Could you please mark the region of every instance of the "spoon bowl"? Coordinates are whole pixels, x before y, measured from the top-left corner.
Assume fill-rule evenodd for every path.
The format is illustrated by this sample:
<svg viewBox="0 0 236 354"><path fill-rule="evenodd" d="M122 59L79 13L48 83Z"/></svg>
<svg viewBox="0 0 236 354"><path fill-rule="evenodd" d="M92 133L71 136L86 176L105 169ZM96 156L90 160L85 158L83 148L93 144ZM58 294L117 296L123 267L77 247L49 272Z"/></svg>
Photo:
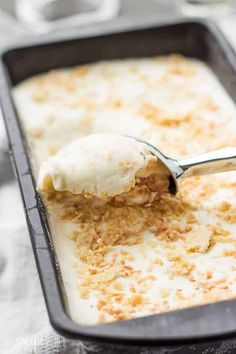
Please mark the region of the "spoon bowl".
<svg viewBox="0 0 236 354"><path fill-rule="evenodd" d="M128 136L139 142L146 145L148 149L158 160L162 162L168 172L167 176L169 184L168 185L168 189L171 194L175 194L179 191L179 186L178 182L180 178L184 178L188 177L204 175L229 171L236 170L236 147L230 147L205 153L197 156L179 160L174 159L169 157L165 155L159 150L154 146L148 142L142 139L135 137Z"/></svg>

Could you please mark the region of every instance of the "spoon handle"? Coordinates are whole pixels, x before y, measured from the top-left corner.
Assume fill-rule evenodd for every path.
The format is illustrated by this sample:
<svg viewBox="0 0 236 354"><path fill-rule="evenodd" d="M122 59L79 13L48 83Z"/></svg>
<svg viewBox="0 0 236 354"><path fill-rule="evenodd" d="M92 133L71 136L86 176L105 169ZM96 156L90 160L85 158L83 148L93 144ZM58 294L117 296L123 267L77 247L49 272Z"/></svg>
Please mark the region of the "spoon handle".
<svg viewBox="0 0 236 354"><path fill-rule="evenodd" d="M178 165L182 171L178 177L186 177L202 175L221 172L233 170L236 170L236 147L230 147L214 151L199 155L195 157L183 159L178 161Z"/></svg>

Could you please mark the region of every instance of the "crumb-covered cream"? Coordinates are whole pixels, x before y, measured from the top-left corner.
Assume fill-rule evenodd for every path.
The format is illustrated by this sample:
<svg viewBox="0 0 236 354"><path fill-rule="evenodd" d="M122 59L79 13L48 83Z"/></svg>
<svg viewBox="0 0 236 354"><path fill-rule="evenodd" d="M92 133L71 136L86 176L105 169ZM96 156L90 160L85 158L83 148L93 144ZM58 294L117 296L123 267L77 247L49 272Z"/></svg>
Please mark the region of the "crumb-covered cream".
<svg viewBox="0 0 236 354"><path fill-rule="evenodd" d="M158 185L154 175L143 178L135 177L135 188L99 203L97 199L73 198L70 192L61 192L55 196L42 195L47 209L53 240L63 279L71 317L80 323L92 324L137 317L236 297L236 171L222 174L189 178L180 182L180 191L175 197L168 194L159 195L157 189ZM21 83L12 91L19 116L27 141L36 179L42 164L49 158L56 158L58 151L73 141L91 134L112 134L136 136L148 141L173 158L183 158L219 148L236 145L236 111L233 103L209 68L203 62L174 55L166 57L132 59L103 62L52 71L32 78ZM141 194L141 203L136 202ZM72 176L67 172L68 181Z"/></svg>

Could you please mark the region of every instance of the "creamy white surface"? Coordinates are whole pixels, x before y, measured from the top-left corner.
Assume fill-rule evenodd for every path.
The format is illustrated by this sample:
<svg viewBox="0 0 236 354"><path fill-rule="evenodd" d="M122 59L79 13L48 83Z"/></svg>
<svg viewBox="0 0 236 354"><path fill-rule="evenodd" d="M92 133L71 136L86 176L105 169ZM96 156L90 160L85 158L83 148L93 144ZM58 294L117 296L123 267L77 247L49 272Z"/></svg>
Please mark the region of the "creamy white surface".
<svg viewBox="0 0 236 354"><path fill-rule="evenodd" d="M189 156L219 147L225 143L225 135L229 146L234 143L233 136L236 131L235 106L212 73L203 63L191 61L198 73L192 81L180 76L171 74L171 79L159 82L169 69L169 60L142 59L138 60L118 61L110 63L99 63L91 66L86 76L78 75L75 80L76 89L66 91L61 85L48 84L49 100L33 99L34 95L38 93L39 88L35 81L27 80L14 89L14 98L31 150L36 175L42 162L66 144L77 138L90 134L111 133L138 136L149 141L171 156L176 157ZM154 236L148 232L143 234L144 243L130 247L116 246L111 253L123 249L128 249L134 256L134 261L129 263L136 269L142 270L143 276L153 274L158 279L146 293L153 302L166 301L161 294L163 290L169 294L169 300L174 309L181 304L175 295L175 289L181 289L186 297L194 297L196 304L202 300L203 294L184 276L172 276L172 262L167 259L165 244L161 242L151 246ZM83 267L81 263L75 256L73 242L67 238L74 224L55 221L52 215L50 219L54 242L66 290L70 312L73 319L81 323L94 324L98 319L98 312L95 307L96 303L96 294L84 300L78 296L78 282L74 269L75 265ZM214 279L220 279L224 276L228 277L229 285L233 295L236 291L236 272L231 268L235 266L235 258L223 256L225 250L234 249L234 246L222 243L217 245L207 253L188 255L193 263L197 266L193 272L195 278L201 280L207 269L212 270ZM195 227L189 238L188 243L201 246L209 242L210 237L207 225L210 223L214 224L219 220L208 212L208 208L218 204L227 198L236 208L236 200L233 190L220 189L220 191L210 192L208 198L202 202L202 211L196 213L201 224L200 229ZM165 111L169 116L178 117L193 110L202 132L195 136L188 125L173 126L155 125L152 120L145 119L136 107L145 100ZM210 180L211 184L236 180L236 173L232 172L212 177L203 177L202 182ZM212 97L221 109L214 111L205 110L203 101L205 97ZM158 254L165 266L155 265L151 271L148 268L150 259ZM236 225L224 222L224 228L231 231L235 238ZM197 199L202 187L201 183L189 193ZM204 132L210 130L215 121L218 125L216 131L212 129L212 136L206 139ZM114 98L122 101L121 107L110 107L110 101ZM90 107L86 97L91 97L96 104L94 109ZM70 74L70 70L57 71L63 77ZM43 139L37 139L34 134L43 130ZM184 241L175 245L178 250L184 249ZM127 297L129 291L127 286Z"/></svg>

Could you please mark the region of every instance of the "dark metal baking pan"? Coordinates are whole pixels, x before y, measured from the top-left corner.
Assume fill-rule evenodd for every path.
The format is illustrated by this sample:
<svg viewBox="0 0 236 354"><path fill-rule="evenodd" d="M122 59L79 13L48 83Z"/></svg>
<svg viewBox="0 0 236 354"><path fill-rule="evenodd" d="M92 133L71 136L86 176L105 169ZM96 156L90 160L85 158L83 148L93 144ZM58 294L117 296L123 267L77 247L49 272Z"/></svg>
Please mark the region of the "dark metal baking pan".
<svg viewBox="0 0 236 354"><path fill-rule="evenodd" d="M208 63L214 71L232 98L236 100L236 55L218 28L214 25L196 21L190 22L181 22L113 33L103 33L86 36L77 36L54 40L38 39L33 43L29 43L6 49L2 52L0 69L1 81L1 102L9 139L12 160L21 191L30 235L45 298L50 319L53 327L62 334L69 337L93 341L133 344L174 345L178 343L187 343L211 340L236 336L236 301L232 300L161 314L149 316L132 320L120 321L108 324L88 326L80 325L71 320L67 313L66 297L60 277L43 207L36 192L25 142L11 95L11 89L14 85L31 76L52 69L105 59L164 55L175 52L186 56L198 58Z"/></svg>

